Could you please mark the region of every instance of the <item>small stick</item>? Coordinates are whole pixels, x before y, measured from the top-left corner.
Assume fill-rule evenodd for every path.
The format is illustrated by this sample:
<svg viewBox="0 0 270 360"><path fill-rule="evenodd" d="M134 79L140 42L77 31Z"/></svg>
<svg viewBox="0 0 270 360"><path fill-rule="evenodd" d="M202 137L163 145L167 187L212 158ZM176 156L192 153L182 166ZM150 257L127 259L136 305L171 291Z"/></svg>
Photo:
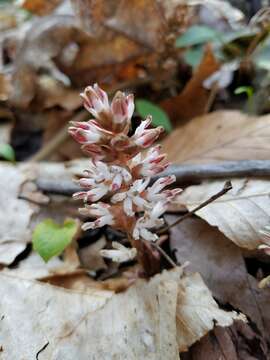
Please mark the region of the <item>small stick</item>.
<svg viewBox="0 0 270 360"><path fill-rule="evenodd" d="M177 265L165 251L156 243L152 242L151 245L158 250L161 254L173 267L177 267Z"/></svg>
<svg viewBox="0 0 270 360"><path fill-rule="evenodd" d="M176 176L176 182L178 185L196 183L206 179L208 180L213 179L222 179L239 177L266 178L270 178L270 160L244 160L242 161L226 161L221 163L215 164L191 165L185 165L171 166L165 171L157 176L153 177L153 181L162 176L172 175L172 174ZM37 186L40 191L51 194L56 194L70 196L74 193L82 189L71 180L59 180L39 178L36 181Z"/></svg>
<svg viewBox="0 0 270 360"><path fill-rule="evenodd" d="M162 234L167 231L171 228L177 225L186 219L194 214L199 210L203 208L214 201L222 196L232 189L232 185L230 181L227 181L224 186L223 189L208 199L197 207L180 218L170 225L167 226L159 231L158 230L158 234Z"/></svg>

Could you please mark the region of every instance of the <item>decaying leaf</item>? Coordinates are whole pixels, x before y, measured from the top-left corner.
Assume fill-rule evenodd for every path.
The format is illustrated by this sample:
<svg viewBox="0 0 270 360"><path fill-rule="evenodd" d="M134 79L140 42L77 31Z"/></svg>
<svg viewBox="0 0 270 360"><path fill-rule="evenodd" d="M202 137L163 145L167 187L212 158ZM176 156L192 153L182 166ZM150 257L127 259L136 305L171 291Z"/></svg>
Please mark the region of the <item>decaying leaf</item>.
<svg viewBox="0 0 270 360"><path fill-rule="evenodd" d="M262 235L260 232L270 221L269 181L256 179L234 179L232 182L233 189L221 197L195 213L208 222L211 226L216 226L231 240L236 244L241 247L249 249L256 249L262 242ZM204 182L200 185L193 186L189 187L182 192L177 199L180 203L185 205L190 211L222 189L224 182L223 180Z"/></svg>
<svg viewBox="0 0 270 360"><path fill-rule="evenodd" d="M188 353L183 354L183 360L194 360L192 359L201 360L239 360L268 359L268 354L261 339L256 333L250 324L244 323L238 321L228 328L217 327L189 349Z"/></svg>
<svg viewBox="0 0 270 360"><path fill-rule="evenodd" d="M221 326L231 325L234 319L238 318L237 313L220 310L198 274L188 275L182 275L182 268L157 275L148 282L140 280L124 293L114 295L110 292L95 290L91 295L57 288L49 285L1 274L0 289L4 296L1 303L2 323L0 333L3 355L7 358L17 358L18 354L27 358L33 358L43 346L42 357L52 359L63 358L72 360L76 358L102 359L113 358L136 360L141 358L154 359L179 359L178 350L182 351L213 328L215 323Z"/></svg>
<svg viewBox="0 0 270 360"><path fill-rule="evenodd" d="M26 178L15 166L4 163L2 163L0 167L0 203L2 204L0 208L0 246L1 262L4 264L8 264L12 262L18 254L22 252L31 238L31 232L29 227L32 216L38 209L39 207L22 199L17 199L20 193L20 189Z"/></svg>
<svg viewBox="0 0 270 360"><path fill-rule="evenodd" d="M184 126L177 129L170 134L164 141L164 149L168 154L169 160L178 163L211 163L229 160L245 160L251 159L264 160L269 159L270 116L268 115L257 117L247 115L237 111L218 111L194 119Z"/></svg>
<svg viewBox="0 0 270 360"><path fill-rule="evenodd" d="M209 91L203 87L203 82L211 75L219 69L219 65L213 54L213 53L210 47L207 47L203 58L200 65L199 65L194 74L181 93L175 97L166 100L161 103L161 105L168 114L171 119L179 123L180 120L187 120L192 118L203 114L209 97Z"/></svg>
<svg viewBox="0 0 270 360"><path fill-rule="evenodd" d="M189 262L188 269L192 271L199 271L203 279L215 298L222 304L228 304L244 313L257 326L253 330L260 339L265 351L267 351L267 344L268 334L270 330L270 314L269 307L266 305L269 300L270 294L270 289L259 289L257 280L253 276L248 273L242 253L240 248L235 245L228 239L216 228L211 226L201 219L195 218L191 218L171 229L171 248L177 250L175 254L180 263L187 261ZM170 215L165 217L169 224L176 220L176 216Z"/></svg>
<svg viewBox="0 0 270 360"><path fill-rule="evenodd" d="M40 16L46 15L52 12L62 1L63 0L52 0L48 1L42 0L23 0L21 4L22 8L32 13L36 14Z"/></svg>

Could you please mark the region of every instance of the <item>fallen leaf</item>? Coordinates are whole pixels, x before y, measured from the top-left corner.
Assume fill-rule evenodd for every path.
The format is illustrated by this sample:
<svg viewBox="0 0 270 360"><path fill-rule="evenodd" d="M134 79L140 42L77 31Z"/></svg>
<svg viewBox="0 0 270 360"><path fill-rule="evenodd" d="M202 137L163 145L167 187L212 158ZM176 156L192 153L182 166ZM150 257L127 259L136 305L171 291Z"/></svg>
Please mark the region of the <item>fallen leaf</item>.
<svg viewBox="0 0 270 360"><path fill-rule="evenodd" d="M177 339L180 352L185 350L196 341L203 336L216 325L221 326L228 326L232 324L232 319L238 319L245 320L244 316L239 315L239 317L236 312L227 313L220 309L212 297L211 293L205 285L199 273L196 273L182 278L179 284L179 288L176 314L177 320L176 327L177 325Z"/></svg>
<svg viewBox="0 0 270 360"><path fill-rule="evenodd" d="M25 249L27 244L31 238L31 231L29 227L31 219L34 213L38 211L38 206L37 206L22 199L18 199L20 192L20 188L26 180L26 178L23 173L19 171L17 167L3 162L0 167L0 203L2 204L0 208L0 250L2 263L8 264L14 261L15 257Z"/></svg>
<svg viewBox="0 0 270 360"><path fill-rule="evenodd" d="M48 1L44 0L23 0L21 4L20 4L22 8L34 14L41 16L47 15L51 13L62 1L63 0L52 0Z"/></svg>
<svg viewBox="0 0 270 360"><path fill-rule="evenodd" d="M239 318L235 313L220 310L198 274L181 276L183 270L179 268L172 271L163 273L154 277L150 281L140 280L124 293L114 295L107 291L94 290L92 294L85 294L73 291L69 291L33 281L25 280L1 273L0 290L4 296L1 303L2 323L0 333L4 355L8 358L16 358L21 355L28 359L34 356L43 348L42 356L49 359L63 358L67 359L82 358L95 358L102 359L117 358L138 359L142 358L153 359L179 359L178 346L182 349L186 348L214 327L215 322L222 326L227 326L232 324L234 318Z"/></svg>
<svg viewBox="0 0 270 360"><path fill-rule="evenodd" d="M270 223L270 203L269 198L270 192L269 185L269 181L256 179L233 179L232 182L233 189L224 195L195 213L206 221L211 225L216 227L238 246L249 249L257 249L260 244L262 244L263 237L260 232L264 227ZM200 185L187 187L178 197L176 201L186 206L188 210L192 210L222 189L224 184L223 180L213 181L204 182Z"/></svg>
<svg viewBox="0 0 270 360"><path fill-rule="evenodd" d="M270 330L270 312L266 304L269 300L270 293L270 289L259 289L257 281L253 276L248 273L242 253L240 248L235 245L228 239L216 228L211 226L201 219L195 217L186 220L181 224L172 228L170 240L171 248L177 250L175 253L177 259L180 263L189 262L187 269L191 271L199 271L203 279L215 298L222 304L229 305L245 314L257 326L253 330L259 338L265 349L267 348L268 335ZM166 219L169 224L175 221L178 217L171 215L167 215Z"/></svg>
<svg viewBox="0 0 270 360"><path fill-rule="evenodd" d="M158 4L156 0L129 0L128 7L125 0L120 2L114 16L106 21L106 26L116 31L126 35L128 37L152 49L162 46L164 42L163 38L165 34L166 27L166 23L162 13L162 9Z"/></svg>
<svg viewBox="0 0 270 360"><path fill-rule="evenodd" d="M199 360L247 360L262 359L266 360L268 356L260 337L254 331L251 325L238 321L228 328L223 328L217 327L189 349L188 353L183 354L183 360L190 360L194 359Z"/></svg>
<svg viewBox="0 0 270 360"><path fill-rule="evenodd" d="M212 52L211 47L207 47L203 57L202 61L185 87L177 96L165 100L160 104L163 108L168 114L171 120L179 124L179 120L187 120L192 118L203 114L209 97L209 91L203 87L203 82L212 74L219 69L219 65Z"/></svg>
<svg viewBox="0 0 270 360"><path fill-rule="evenodd" d="M168 157L170 161L178 163L211 163L228 160L246 160L251 159L264 160L269 159L270 116L267 115L259 117L249 116L238 111L218 111L210 114L195 118L187 124L173 131L164 141L164 150L168 153Z"/></svg>

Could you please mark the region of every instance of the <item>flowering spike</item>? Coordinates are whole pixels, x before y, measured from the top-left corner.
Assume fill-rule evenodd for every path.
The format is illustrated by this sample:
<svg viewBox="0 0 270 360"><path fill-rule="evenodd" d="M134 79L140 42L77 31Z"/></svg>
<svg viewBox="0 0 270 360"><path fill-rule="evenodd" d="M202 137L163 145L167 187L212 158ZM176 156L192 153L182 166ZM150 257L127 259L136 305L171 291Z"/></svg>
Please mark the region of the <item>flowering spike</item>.
<svg viewBox="0 0 270 360"><path fill-rule="evenodd" d="M84 176L77 182L83 189L72 196L85 202L85 207L79 210L81 214L94 220L87 222L81 227L85 230L98 228L107 225L127 233L128 237L132 239L132 244L136 246L134 240L147 241L156 241L158 237L153 230L164 223L160 217L167 210L167 205L182 189L163 189L176 181L174 176L161 177L150 186L150 177L161 172L169 165L165 161L166 155L161 153L161 146L154 146L148 150L146 154L142 155L141 150L150 147L163 131L162 127L150 128L152 118L150 114L138 127L132 136L128 136L134 109L133 94L127 95L118 91L110 104L106 93L96 83L93 87L89 85L81 95L84 101L84 107L96 118L85 122L72 122L69 131L74 139L82 145L83 151L91 157L88 170L84 171ZM101 250L102 255L118 262L126 261L135 257L137 252L135 248L129 249L118 243L113 243L113 250ZM138 252L142 248L138 246Z"/></svg>

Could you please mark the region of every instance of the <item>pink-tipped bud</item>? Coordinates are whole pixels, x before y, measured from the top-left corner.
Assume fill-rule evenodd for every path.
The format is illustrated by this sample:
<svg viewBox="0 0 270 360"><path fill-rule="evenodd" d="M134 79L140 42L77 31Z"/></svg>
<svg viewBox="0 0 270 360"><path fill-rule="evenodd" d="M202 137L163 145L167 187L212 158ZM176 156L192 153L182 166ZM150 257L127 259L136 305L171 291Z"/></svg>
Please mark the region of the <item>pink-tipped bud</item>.
<svg viewBox="0 0 270 360"><path fill-rule="evenodd" d="M134 100L133 95L131 95L125 96L122 92L118 92L115 96L112 102L111 107L113 118L114 125L115 129L117 132L125 130L126 134L128 132L130 124L130 121L134 111Z"/></svg>
<svg viewBox="0 0 270 360"><path fill-rule="evenodd" d="M86 109L87 110L94 116L98 119L101 113L106 113L110 111L110 108L107 94L96 84L93 87L91 86L86 87L83 93L80 94L84 101L84 105Z"/></svg>
<svg viewBox="0 0 270 360"><path fill-rule="evenodd" d="M112 135L112 133L103 128L94 120L91 120L87 122L72 122L70 123L74 126L69 127L69 132L75 140L81 144L85 145L86 144L93 144L97 143L106 142Z"/></svg>

